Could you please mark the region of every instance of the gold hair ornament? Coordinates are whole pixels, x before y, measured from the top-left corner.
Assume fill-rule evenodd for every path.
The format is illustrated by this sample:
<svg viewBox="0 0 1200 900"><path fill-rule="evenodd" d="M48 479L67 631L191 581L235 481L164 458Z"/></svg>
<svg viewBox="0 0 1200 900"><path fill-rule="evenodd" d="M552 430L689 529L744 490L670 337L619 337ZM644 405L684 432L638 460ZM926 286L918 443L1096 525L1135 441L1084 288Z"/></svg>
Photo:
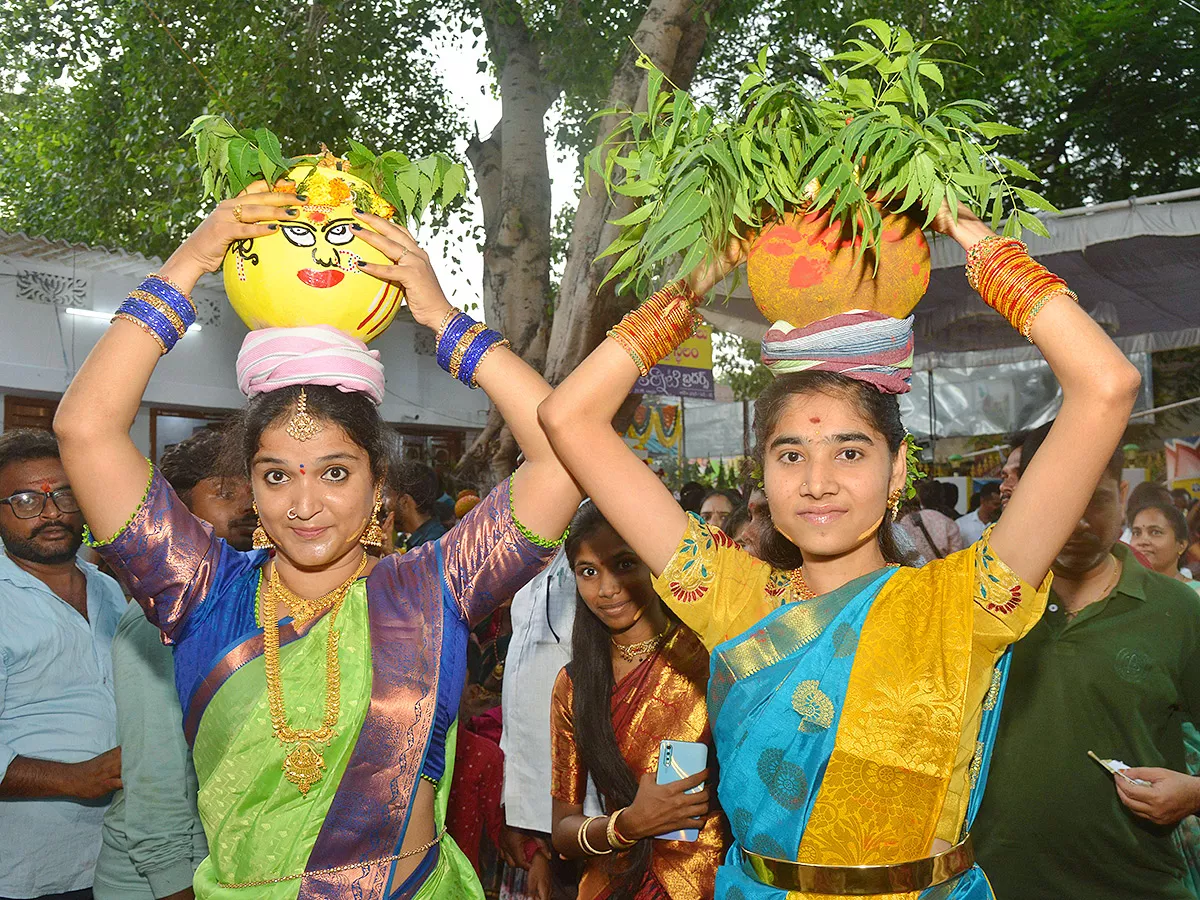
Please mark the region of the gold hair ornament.
<svg viewBox="0 0 1200 900"><path fill-rule="evenodd" d="M322 431L324 426L307 411L307 402L306 389L302 386L295 410L287 424L286 431L290 437L299 442L304 442L313 438Z"/></svg>

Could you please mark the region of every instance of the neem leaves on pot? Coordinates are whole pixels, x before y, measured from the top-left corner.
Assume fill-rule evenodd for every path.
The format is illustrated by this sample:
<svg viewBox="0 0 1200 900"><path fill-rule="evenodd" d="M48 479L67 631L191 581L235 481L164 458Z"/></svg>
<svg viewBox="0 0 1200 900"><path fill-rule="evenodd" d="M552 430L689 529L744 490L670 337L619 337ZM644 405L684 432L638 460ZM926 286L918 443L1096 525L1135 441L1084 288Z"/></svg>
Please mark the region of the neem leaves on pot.
<svg viewBox="0 0 1200 900"><path fill-rule="evenodd" d="M234 242L223 265L225 288L234 309L250 329L330 324L367 342L382 334L397 314L403 298L400 290L359 270L357 261L386 264L391 260L356 236L355 208L406 224L419 223L425 212L442 213L466 194L465 167L440 153L414 161L393 150L377 155L353 140L344 160L323 147L320 154L284 158L278 138L266 128L237 130L220 116L199 116L186 132L195 140L206 196L220 200L234 196L258 179L272 185L284 177L296 183L296 192L307 197L295 218L268 237Z"/></svg>
<svg viewBox="0 0 1200 900"><path fill-rule="evenodd" d="M988 119L993 109L978 100L938 100L944 84L940 66L957 62L934 57L935 47L953 46L942 40L915 41L906 29L870 19L855 23L871 40L850 38L843 51L816 63L825 81L817 92L796 81L768 82L767 50L761 51L739 89L737 116L728 118L674 87L644 54L638 64L648 70L648 110L606 109L596 116L622 116L614 131L588 155L587 167L603 178L607 191L633 198L641 205L614 222L622 231L600 257L616 257L605 280L619 279L618 290L647 294L677 254L683 254L677 272L684 275L735 238L751 240L750 288L765 315L799 324L849 308L867 308L902 317L914 306L928 284L928 248L921 233L945 201L956 216L959 200L996 228L1009 210L1003 233L1019 237L1023 228L1045 235L1044 225L1027 209L1055 211L1037 192L1012 185L1012 179L1039 180L1019 162L996 154L997 138L1023 130ZM919 210L929 211L921 222L911 217Z"/></svg>

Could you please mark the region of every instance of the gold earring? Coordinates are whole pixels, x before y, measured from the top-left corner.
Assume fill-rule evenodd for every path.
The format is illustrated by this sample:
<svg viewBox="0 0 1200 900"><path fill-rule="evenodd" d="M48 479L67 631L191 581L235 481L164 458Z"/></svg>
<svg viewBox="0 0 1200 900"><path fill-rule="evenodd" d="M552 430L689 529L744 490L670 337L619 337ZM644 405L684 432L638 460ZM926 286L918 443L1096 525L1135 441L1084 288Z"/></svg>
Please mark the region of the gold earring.
<svg viewBox="0 0 1200 900"><path fill-rule="evenodd" d="M263 527L255 501L252 505L257 521L256 527L252 534L252 545L253 549L273 549L274 545L271 539Z"/></svg>
<svg viewBox="0 0 1200 900"><path fill-rule="evenodd" d="M899 516L900 509L903 492L903 488L897 488L888 496L888 505L890 508L892 521L895 521Z"/></svg>
<svg viewBox="0 0 1200 900"><path fill-rule="evenodd" d="M379 516L382 504L382 498L381 489L377 487L374 504L369 523L360 538L360 544L366 548L375 549L382 548L385 536L379 522Z"/></svg>

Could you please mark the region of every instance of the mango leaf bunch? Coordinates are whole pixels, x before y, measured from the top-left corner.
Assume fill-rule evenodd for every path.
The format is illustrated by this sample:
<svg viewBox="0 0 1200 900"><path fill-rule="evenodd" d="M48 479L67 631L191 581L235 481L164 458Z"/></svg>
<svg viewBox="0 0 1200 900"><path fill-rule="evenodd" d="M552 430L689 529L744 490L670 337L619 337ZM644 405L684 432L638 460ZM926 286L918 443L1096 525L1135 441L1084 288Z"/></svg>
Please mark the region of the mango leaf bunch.
<svg viewBox="0 0 1200 900"><path fill-rule="evenodd" d="M612 223L622 230L600 257L616 257L604 281L619 279L618 290L646 294L663 276L672 259L682 253L676 277L717 256L732 238L750 238L768 223L792 212L828 211L858 243L860 254L877 245L882 233L881 203L891 211L920 213L927 228L945 201L956 220L960 201L998 229L1004 219L1003 233L1019 237L1024 228L1046 236L1045 226L1028 210L1056 211L1038 192L1013 185L1013 179L1039 181L1021 162L996 154L998 139L1024 130L989 119L995 110L978 99L940 100L945 85L941 66L961 63L935 56L941 46L955 46L939 39L916 42L906 29L869 18L853 24L867 38L850 38L841 53L814 61L824 83L815 91L796 81L770 82L766 48L749 67L739 90L737 115L727 118L675 87L644 54L637 64L648 71L647 110L605 109L595 116L621 116L618 126L588 156L586 168L602 178L608 193L634 198L639 206Z"/></svg>
<svg viewBox="0 0 1200 900"><path fill-rule="evenodd" d="M270 184L287 177L298 167L311 166L310 178L318 169L343 171L368 183L384 204L379 203L375 197L354 195L355 204L360 208L390 217L398 210L403 221L419 223L425 211L441 212L465 195L467 183L465 167L440 152L414 161L397 151L387 151L377 155L356 141L348 140L349 150L344 160L323 149L322 153L289 157L283 156L279 138L266 128L238 130L221 116L207 115L196 118L184 135L194 138L205 191L203 199L211 197L218 201L236 195L258 179Z"/></svg>

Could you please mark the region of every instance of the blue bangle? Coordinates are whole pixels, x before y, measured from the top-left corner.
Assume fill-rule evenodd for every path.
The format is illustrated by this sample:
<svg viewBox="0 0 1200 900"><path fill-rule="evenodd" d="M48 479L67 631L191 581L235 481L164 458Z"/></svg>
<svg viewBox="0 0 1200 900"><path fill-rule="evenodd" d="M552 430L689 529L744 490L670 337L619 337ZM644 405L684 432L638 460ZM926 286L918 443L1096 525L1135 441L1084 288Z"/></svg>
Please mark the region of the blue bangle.
<svg viewBox="0 0 1200 900"><path fill-rule="evenodd" d="M471 317L464 313L460 313L447 325L438 343L436 355L438 365L449 374L450 361L454 350L465 333L475 322Z"/></svg>
<svg viewBox="0 0 1200 900"><path fill-rule="evenodd" d="M475 382L475 371L483 355L489 348L503 339L503 335L497 331L490 329L486 329L476 337L465 353L458 374L458 380L469 387L473 388L477 386Z"/></svg>
<svg viewBox="0 0 1200 900"><path fill-rule="evenodd" d="M196 314L194 308L184 295L165 281L155 276L149 276L140 284L138 289L145 291L161 299L172 308L184 324L186 330L196 321Z"/></svg>
<svg viewBox="0 0 1200 900"><path fill-rule="evenodd" d="M162 340L168 353L179 340L179 334L175 327L162 313L147 302L133 298L127 298L117 310L117 314L124 313L130 315L146 325Z"/></svg>

